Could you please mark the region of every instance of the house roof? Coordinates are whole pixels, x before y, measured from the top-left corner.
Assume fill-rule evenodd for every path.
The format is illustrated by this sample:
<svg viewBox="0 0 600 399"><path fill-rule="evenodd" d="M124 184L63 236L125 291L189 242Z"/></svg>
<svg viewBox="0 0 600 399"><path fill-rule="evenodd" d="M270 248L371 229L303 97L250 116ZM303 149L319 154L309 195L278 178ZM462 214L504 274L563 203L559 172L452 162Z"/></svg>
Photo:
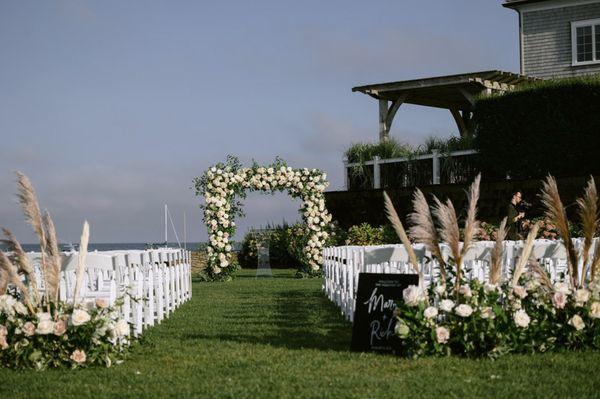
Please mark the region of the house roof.
<svg viewBox="0 0 600 399"><path fill-rule="evenodd" d="M361 92L377 99L394 101L402 97L404 103L443 108L455 108L465 110L471 109L473 104L473 98L487 89L498 92L507 91L522 83L537 80L534 78L505 71L491 70L485 71L436 77L367 85L352 88L353 92Z"/></svg>
<svg viewBox="0 0 600 399"><path fill-rule="evenodd" d="M546 1L550 1L548 0L506 0L506 1L503 5L504 7L511 8L515 9L522 5L534 3L538 3Z"/></svg>

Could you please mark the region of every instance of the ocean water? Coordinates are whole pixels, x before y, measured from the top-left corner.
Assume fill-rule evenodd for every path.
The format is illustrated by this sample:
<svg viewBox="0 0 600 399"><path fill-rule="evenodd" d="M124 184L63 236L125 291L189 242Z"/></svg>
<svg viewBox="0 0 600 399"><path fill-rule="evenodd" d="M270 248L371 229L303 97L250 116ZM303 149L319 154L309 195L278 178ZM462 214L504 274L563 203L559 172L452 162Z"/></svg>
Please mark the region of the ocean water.
<svg viewBox="0 0 600 399"><path fill-rule="evenodd" d="M88 246L88 251L102 251L125 250L140 250L149 249L153 245L156 247L164 247L164 244L132 243L90 243ZM188 242L185 247L189 250L197 250L200 246L204 247L207 243L193 242ZM39 252L39 244L22 244L23 249L27 252L32 251ZM168 243L168 246L172 248L177 248L180 246L176 243ZM70 249L68 245L61 244L60 249L63 250L68 250ZM4 250L7 248L2 244L0 244L0 249Z"/></svg>

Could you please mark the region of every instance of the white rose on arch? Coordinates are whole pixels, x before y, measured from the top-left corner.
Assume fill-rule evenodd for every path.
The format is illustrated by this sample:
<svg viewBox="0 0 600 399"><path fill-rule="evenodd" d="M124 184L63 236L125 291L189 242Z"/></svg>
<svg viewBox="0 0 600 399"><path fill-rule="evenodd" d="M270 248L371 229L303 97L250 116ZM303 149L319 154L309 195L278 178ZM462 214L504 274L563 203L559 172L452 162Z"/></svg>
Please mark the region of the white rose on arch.
<svg viewBox="0 0 600 399"><path fill-rule="evenodd" d="M322 262L322 250L328 235L322 230L332 219L325 206L324 191L328 185L325 174L316 169L294 169L290 167L282 166L276 168L272 166L233 169L229 166L223 167L216 166L209 169L204 175L205 185L196 183L196 188L204 194L206 205L204 209L204 214L209 233L209 245L207 249L210 270L216 275L231 265L231 253L232 247L224 237L232 236L235 231L234 217L235 213L235 194L246 189L253 191L287 191L292 197L301 199L302 203L300 207L302 218L306 226L306 233L310 232L309 244L305 251L309 266L314 270L319 270Z"/></svg>

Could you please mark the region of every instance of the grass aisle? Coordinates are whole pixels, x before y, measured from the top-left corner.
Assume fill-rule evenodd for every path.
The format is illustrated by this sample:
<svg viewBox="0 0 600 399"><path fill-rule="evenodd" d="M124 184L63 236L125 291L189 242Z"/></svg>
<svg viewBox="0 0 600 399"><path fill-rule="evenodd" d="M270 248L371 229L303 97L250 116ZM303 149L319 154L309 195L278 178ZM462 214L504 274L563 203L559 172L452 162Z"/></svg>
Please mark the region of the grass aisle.
<svg viewBox="0 0 600 399"><path fill-rule="evenodd" d="M180 308L169 320L145 333L145 340L124 364L108 369L94 369L75 371L17 372L0 368L0 398L23 397L177 397L398 397L404 395L459 397L483 396L544 397L599 397L600 387L597 366L600 362L600 353L575 353L555 355L509 356L494 362L485 360L441 359L402 360L391 356L352 353L348 351L352 328L320 292L321 280L299 280L293 278L293 271L275 271L275 278L256 280L251 271L243 271L233 283L194 283L194 299Z"/></svg>

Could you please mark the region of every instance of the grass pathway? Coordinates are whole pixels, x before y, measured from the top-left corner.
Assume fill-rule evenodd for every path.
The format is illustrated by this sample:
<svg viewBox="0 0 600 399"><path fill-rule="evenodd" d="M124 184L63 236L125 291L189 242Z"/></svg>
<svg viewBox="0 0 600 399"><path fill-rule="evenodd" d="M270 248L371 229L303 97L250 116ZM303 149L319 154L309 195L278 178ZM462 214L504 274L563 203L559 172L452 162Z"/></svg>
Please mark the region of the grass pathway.
<svg viewBox="0 0 600 399"><path fill-rule="evenodd" d="M497 361L456 359L436 359L404 360L389 356L348 352L352 328L320 292L321 281L316 279L293 279L293 271L276 271L273 279L254 279L252 271L242 271L235 281L228 283L194 283L194 298L173 314L169 320L145 333L143 342L124 364L108 369L97 368L74 371L18 372L0 369L0 398L24 397L108 397L259 397L397 397L401 396L496 397L598 397L600 393L600 378L596 367L600 362L600 354L594 352L529 356L507 356Z"/></svg>

